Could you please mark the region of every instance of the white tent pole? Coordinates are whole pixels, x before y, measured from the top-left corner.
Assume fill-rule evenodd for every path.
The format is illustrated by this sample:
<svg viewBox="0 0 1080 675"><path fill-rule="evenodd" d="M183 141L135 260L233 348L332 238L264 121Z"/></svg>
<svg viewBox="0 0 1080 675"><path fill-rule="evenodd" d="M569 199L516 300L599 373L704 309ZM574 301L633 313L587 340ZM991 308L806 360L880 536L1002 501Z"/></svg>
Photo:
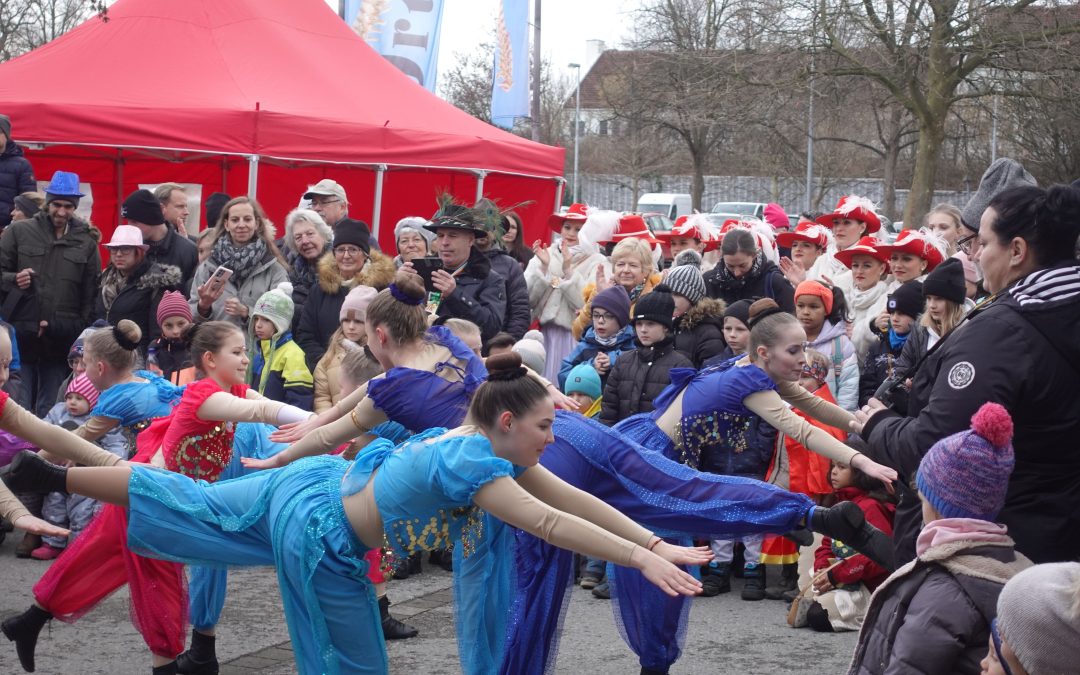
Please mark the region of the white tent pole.
<svg viewBox="0 0 1080 675"><path fill-rule="evenodd" d="M476 193L475 195L474 204L480 200L483 196L485 178L488 172L481 170L475 170L474 172L477 177Z"/></svg>
<svg viewBox="0 0 1080 675"><path fill-rule="evenodd" d="M372 233L377 242L379 238L384 175L388 166L384 164L376 165L376 175L372 221Z"/></svg>
<svg viewBox="0 0 1080 675"><path fill-rule="evenodd" d="M257 199L258 168L260 159L260 155L252 155L248 157L249 165L249 172L248 179L247 196L252 199Z"/></svg>

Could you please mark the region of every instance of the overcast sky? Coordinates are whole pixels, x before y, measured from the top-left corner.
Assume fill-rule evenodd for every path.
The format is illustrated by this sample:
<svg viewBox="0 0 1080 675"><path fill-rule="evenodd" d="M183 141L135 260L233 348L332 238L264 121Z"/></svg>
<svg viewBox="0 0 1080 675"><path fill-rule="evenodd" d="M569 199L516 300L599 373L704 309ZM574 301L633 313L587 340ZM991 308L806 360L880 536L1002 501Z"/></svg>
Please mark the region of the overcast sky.
<svg viewBox="0 0 1080 675"><path fill-rule="evenodd" d="M586 41L592 39L604 40L608 48L617 47L630 30L632 23L632 9L638 6L638 0L542 0L542 26L541 48L544 55L561 72L571 72L565 66L572 61L584 65ZM439 59L440 72L445 72L456 61L455 54L469 50L470 46L484 40L493 30L497 14L498 0L445 0ZM339 4L337 0L326 0L336 10Z"/></svg>

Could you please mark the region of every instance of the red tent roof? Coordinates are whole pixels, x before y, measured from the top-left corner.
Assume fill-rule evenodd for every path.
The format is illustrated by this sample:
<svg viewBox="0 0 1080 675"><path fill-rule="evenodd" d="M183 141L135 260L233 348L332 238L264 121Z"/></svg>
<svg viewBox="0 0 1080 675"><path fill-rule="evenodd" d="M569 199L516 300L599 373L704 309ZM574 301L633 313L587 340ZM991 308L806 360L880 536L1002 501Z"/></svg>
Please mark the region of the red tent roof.
<svg viewBox="0 0 1080 675"><path fill-rule="evenodd" d="M423 89L372 50L321 0L120 0L109 8L107 22L95 17L57 40L0 66L0 111L12 117L14 137L23 143L54 143L248 154L284 159L364 164L473 169L546 177L562 176L565 150L531 142L475 119Z"/></svg>

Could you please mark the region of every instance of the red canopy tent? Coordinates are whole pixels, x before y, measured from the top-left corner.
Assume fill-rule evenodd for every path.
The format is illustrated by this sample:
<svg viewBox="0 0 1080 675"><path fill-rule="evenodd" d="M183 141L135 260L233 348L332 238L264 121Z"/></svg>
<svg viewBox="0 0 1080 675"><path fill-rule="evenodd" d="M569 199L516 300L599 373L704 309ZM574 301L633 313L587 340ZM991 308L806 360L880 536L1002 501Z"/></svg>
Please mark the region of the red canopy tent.
<svg viewBox="0 0 1080 675"><path fill-rule="evenodd" d="M529 141L475 119L422 88L371 49L321 0L120 0L109 8L107 20L95 17L53 42L0 66L0 111L13 119L13 137L25 147L38 179L46 179L57 169L74 171L93 188L93 221L108 234L119 221L118 203L141 184L169 181L202 184L204 197L214 191L256 196L279 226L308 186L327 176L343 184L352 204L350 215L370 222L385 250L393 250L392 224L406 215L431 215L437 193L444 189L469 202L484 194L508 205L531 199L534 205L521 209L528 241L547 231L544 222L560 200L565 150Z"/></svg>

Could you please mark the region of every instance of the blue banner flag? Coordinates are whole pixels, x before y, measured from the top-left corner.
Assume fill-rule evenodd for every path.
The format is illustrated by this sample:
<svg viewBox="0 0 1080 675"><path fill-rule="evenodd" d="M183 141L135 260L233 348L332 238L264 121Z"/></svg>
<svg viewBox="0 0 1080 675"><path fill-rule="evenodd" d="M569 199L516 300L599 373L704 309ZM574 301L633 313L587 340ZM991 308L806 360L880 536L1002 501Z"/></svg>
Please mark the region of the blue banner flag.
<svg viewBox="0 0 1080 675"><path fill-rule="evenodd" d="M407 75L429 90L435 92L441 22L444 0L342 0L342 17L365 41L385 58Z"/></svg>
<svg viewBox="0 0 1080 675"><path fill-rule="evenodd" d="M515 118L528 116L530 97L529 48L528 33L529 25L528 16L529 0L500 0L495 49L491 117L494 124L509 129L513 127Z"/></svg>

